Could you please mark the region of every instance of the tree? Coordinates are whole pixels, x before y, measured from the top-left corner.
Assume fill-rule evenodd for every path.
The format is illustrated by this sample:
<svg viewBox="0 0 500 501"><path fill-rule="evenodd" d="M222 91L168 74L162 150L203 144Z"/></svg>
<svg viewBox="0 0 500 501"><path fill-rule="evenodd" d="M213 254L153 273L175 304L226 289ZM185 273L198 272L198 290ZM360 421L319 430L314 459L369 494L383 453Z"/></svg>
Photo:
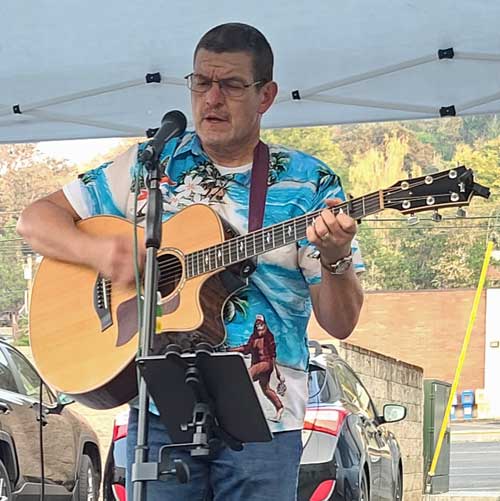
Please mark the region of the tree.
<svg viewBox="0 0 500 501"><path fill-rule="evenodd" d="M111 161L122 153L126 151L131 147L135 145L139 142L146 140L143 138L126 138L128 139L123 139L115 146L104 153L94 157L89 161L78 166L78 172L84 172L88 170L93 169L107 162Z"/></svg>
<svg viewBox="0 0 500 501"><path fill-rule="evenodd" d="M333 128L333 140L345 155L347 165L351 166L354 160L374 149L383 151L388 138L398 138L403 143L407 145L402 167L407 176L416 175L413 171L416 167L425 173L433 172L442 168L443 163L441 158L432 145L422 143L413 130L409 128L408 123L390 122L388 123L362 124L358 125L337 126Z"/></svg>
<svg viewBox="0 0 500 501"><path fill-rule="evenodd" d="M472 145L478 140L486 141L497 138L500 134L500 120L498 115L493 114L489 115L474 115L462 118L462 125L461 134L463 142L467 144Z"/></svg>
<svg viewBox="0 0 500 501"><path fill-rule="evenodd" d="M475 142L473 146L462 144L459 145L455 154L454 161L459 164L464 164L473 169L476 178L478 182L491 188L492 194L487 205L491 211L491 206L499 204L500 188L500 136L490 140L479 140Z"/></svg>
<svg viewBox="0 0 500 501"><path fill-rule="evenodd" d="M22 305L24 298L24 291L26 287L26 283L23 276L23 255L18 237L15 231L15 218L10 218L0 229L0 311L12 311L16 310Z"/></svg>
<svg viewBox="0 0 500 501"><path fill-rule="evenodd" d="M406 179L408 174L405 170L405 160L408 150L407 140L396 135L388 135L384 137L384 142L378 147L374 147L363 153L355 154L349 172L349 184L352 188L352 192L357 196L372 192L381 189L385 189L401 179ZM417 177L421 175L420 167L415 165L412 169L413 173L412 177Z"/></svg>
<svg viewBox="0 0 500 501"><path fill-rule="evenodd" d="M262 137L265 142L273 144L279 144L308 153L318 158L324 162L344 181L348 179L348 167L345 162L345 158L339 146L332 142L332 129L329 127L310 127L306 128L291 128L268 130L263 131Z"/></svg>
<svg viewBox="0 0 500 501"><path fill-rule="evenodd" d="M21 210L33 201L58 189L64 184L76 176L76 169L64 161L57 160L40 154L33 143L20 145L0 145L0 310L15 310L23 303L26 284L23 274L23 267L25 254L29 249L15 231L17 217Z"/></svg>
<svg viewBox="0 0 500 501"><path fill-rule="evenodd" d="M66 161L52 158L37 152L35 144L23 144L19 145L0 145L0 213L12 211L20 211L32 202L58 189L64 184L76 176L76 169Z"/></svg>

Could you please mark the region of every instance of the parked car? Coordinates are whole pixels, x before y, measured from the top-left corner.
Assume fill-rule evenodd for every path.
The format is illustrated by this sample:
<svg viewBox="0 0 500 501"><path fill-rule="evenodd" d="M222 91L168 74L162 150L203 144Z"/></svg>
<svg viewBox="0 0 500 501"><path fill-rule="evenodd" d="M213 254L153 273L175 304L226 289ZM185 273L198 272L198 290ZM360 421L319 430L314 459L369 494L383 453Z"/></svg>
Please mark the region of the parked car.
<svg viewBox="0 0 500 501"><path fill-rule="evenodd" d="M396 437L384 427L385 423L401 421L406 415L406 407L395 404L384 404L382 415L378 413L368 392L353 370L339 355L333 345L310 342L312 348L309 375L309 399L303 433L304 450L302 456L299 474L298 501L401 501L403 489L403 467L401 453ZM116 416L113 432L113 437L106 462L103 485L104 501L126 501L125 478L128 410Z"/></svg>
<svg viewBox="0 0 500 501"><path fill-rule="evenodd" d="M366 388L349 365L339 356L335 347L328 344L311 343L314 349L312 354L309 375L309 399L303 434L304 447L299 474L298 501L338 501L343 500L370 501L401 501L403 489L403 467L401 453L396 437L385 427L385 423L401 421L406 415L406 407L395 404L384 404L383 413L379 414Z"/></svg>
<svg viewBox="0 0 500 501"><path fill-rule="evenodd" d="M101 464L97 436L87 423L75 412L67 407L73 401L66 396L56 394L42 382L36 370L22 353L8 344L0 341L0 499L7 500L40 499L43 490L46 499L84 501L98 501L101 474Z"/></svg>

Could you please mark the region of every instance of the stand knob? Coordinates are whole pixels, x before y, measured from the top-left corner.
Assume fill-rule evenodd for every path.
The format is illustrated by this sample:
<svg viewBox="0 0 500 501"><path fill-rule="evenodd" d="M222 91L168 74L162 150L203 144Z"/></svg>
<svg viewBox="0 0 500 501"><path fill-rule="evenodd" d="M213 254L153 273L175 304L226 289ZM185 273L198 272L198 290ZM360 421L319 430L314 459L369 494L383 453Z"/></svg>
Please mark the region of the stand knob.
<svg viewBox="0 0 500 501"><path fill-rule="evenodd" d="M188 483L190 479L190 471L189 467L184 461L177 459L178 460L174 460L174 464L175 472L178 482L182 484Z"/></svg>
<svg viewBox="0 0 500 501"><path fill-rule="evenodd" d="M160 479L162 479L161 477L173 476L174 474L176 477L178 482L182 484L189 482L190 478L190 471L189 467L183 460L179 459L173 460L174 467L170 469L162 471L160 474Z"/></svg>

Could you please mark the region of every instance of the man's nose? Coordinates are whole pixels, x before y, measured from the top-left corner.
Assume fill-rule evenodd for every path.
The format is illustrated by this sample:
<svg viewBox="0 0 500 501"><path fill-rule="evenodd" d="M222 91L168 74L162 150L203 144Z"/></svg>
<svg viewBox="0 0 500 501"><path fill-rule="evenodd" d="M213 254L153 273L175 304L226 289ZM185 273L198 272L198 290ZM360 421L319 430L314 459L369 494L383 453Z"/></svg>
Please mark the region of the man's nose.
<svg viewBox="0 0 500 501"><path fill-rule="evenodd" d="M217 104L223 101L224 100L224 96L221 90L221 88L218 82L214 81L213 81L211 86L209 90L205 93L205 99L207 103L213 105L213 104Z"/></svg>

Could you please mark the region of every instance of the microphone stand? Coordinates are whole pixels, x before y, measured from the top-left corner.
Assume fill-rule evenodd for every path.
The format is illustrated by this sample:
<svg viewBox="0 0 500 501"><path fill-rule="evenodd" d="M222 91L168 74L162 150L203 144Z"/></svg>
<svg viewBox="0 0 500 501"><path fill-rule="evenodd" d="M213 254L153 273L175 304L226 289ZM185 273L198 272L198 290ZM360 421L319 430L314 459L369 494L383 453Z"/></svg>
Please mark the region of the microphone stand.
<svg viewBox="0 0 500 501"><path fill-rule="evenodd" d="M146 255L144 274L145 278L144 289L143 324L140 339L140 356L145 357L150 355L153 337L156 331L156 313L158 282L157 254L162 240L162 197L160 189L161 172L159 158L164 142L158 148L151 142L141 154L140 159L148 173L146 183L148 190L148 203L146 217L145 235ZM135 453L135 462L132 466L133 494L133 501L141 501L146 499L146 477L150 477L154 473L147 467L151 465L148 461L148 421L149 399L146 382L140 371L138 371L138 386L139 404L137 438Z"/></svg>

